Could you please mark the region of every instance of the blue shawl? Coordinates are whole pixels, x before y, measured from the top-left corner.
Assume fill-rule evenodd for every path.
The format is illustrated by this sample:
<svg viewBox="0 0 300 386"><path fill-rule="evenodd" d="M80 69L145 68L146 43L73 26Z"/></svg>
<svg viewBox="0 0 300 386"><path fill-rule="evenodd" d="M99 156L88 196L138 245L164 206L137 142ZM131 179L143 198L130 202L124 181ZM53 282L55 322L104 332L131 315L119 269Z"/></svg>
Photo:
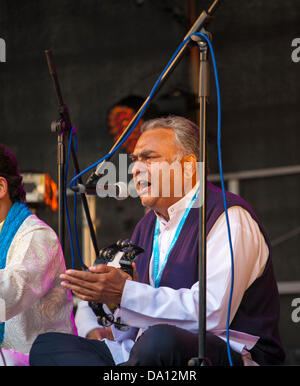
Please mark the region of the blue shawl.
<svg viewBox="0 0 300 386"><path fill-rule="evenodd" d="M3 225L2 230L0 234L0 269L4 269L6 265L6 259L8 251L13 240L20 227L26 218L32 214L25 204L20 202L15 202L10 209ZM4 334L5 323L0 323L0 344L3 342Z"/></svg>

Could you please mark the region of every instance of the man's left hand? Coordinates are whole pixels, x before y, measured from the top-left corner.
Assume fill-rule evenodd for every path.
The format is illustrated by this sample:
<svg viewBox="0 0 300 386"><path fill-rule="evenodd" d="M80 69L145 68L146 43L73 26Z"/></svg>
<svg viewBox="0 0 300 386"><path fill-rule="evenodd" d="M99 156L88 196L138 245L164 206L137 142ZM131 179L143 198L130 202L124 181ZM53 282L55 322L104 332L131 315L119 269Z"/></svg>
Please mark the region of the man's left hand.
<svg viewBox="0 0 300 386"><path fill-rule="evenodd" d="M131 276L120 269L105 265L100 264L89 268L90 272L74 270L67 270L65 274L61 274L60 277L63 281L61 283L62 286L69 289L78 297L83 300L101 303L107 303L120 304L121 302L122 295L126 280L132 280Z"/></svg>

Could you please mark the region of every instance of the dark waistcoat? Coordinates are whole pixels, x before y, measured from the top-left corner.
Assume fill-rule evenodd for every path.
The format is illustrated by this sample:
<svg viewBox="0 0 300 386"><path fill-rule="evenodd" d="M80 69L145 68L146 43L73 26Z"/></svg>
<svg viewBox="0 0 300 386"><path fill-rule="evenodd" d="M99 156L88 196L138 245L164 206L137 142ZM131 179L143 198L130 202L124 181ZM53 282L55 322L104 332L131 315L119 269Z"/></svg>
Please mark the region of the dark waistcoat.
<svg viewBox="0 0 300 386"><path fill-rule="evenodd" d="M235 316L230 325L230 329L260 336L259 340L251 351L252 358L260 364L279 364L283 362L284 356L278 329L279 317L279 296L271 259L271 247L267 236L259 220L249 205L241 198L229 192L226 192L227 207L239 206L247 210L258 225L266 241L270 252L263 274L257 279L252 284L245 292ZM174 289L189 288L198 281L198 247L199 235L198 230L199 208L192 208L186 220L178 238L171 252L160 281L160 286L166 286ZM155 212L151 211L143 217L137 225L131 239L134 243L145 249L144 253L139 256L136 262L140 282L149 284L149 265L152 253L154 232L156 217ZM224 211L222 192L219 188L207 182L207 198L206 235L208 235L214 224ZM229 259L231 256L223 256Z"/></svg>

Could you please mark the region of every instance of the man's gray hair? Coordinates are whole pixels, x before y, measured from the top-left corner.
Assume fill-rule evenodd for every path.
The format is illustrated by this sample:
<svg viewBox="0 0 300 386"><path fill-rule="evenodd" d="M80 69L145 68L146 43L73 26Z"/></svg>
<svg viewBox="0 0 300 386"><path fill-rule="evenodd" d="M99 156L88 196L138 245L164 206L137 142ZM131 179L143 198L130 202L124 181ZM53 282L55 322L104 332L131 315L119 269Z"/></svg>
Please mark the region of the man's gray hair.
<svg viewBox="0 0 300 386"><path fill-rule="evenodd" d="M182 154L182 155L195 154L199 162L199 129L197 125L191 121L183 117L170 115L166 117L158 118L145 121L141 128L142 133L146 131L161 128L173 129L175 135L175 139Z"/></svg>

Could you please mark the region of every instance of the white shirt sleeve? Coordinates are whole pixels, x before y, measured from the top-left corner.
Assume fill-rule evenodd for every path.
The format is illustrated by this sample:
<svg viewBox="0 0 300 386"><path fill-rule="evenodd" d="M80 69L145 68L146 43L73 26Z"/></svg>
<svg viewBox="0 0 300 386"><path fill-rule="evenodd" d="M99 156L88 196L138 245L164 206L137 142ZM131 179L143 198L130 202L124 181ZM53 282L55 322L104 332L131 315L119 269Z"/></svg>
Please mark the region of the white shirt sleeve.
<svg viewBox="0 0 300 386"><path fill-rule="evenodd" d="M166 287L155 288L149 285L132 281L126 281L121 302L121 321L135 327L146 328L159 323L170 324L196 333L198 329L198 314L199 282L195 283L191 289L180 289L176 290ZM228 210L234 257L234 287L230 320L232 320L239 306L245 291L263 271L269 254L268 247L258 226L247 211L240 207L233 207ZM226 320L231 280L231 261L225 214L219 218L210 232L207 239L207 331L225 330L226 326Z"/></svg>
<svg viewBox="0 0 300 386"><path fill-rule="evenodd" d="M75 317L75 322L79 336L83 337L87 336L89 332L97 328L102 328L99 324L96 316L94 312L90 306L89 305L87 301L80 301L78 304Z"/></svg>

